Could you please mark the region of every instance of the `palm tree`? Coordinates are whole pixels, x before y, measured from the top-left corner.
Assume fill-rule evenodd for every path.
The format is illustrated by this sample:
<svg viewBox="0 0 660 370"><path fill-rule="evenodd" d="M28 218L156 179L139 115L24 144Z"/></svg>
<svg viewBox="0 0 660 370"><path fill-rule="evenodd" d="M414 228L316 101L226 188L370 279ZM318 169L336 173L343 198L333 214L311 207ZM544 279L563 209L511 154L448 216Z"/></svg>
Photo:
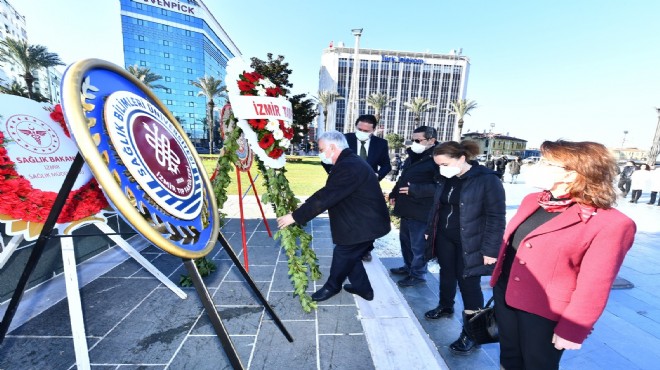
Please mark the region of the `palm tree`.
<svg viewBox="0 0 660 370"><path fill-rule="evenodd" d="M225 97L226 88L222 83L221 79L217 79L211 76L204 76L193 82L193 86L199 88L198 96L205 96L207 100L206 122L209 127L209 150L211 154L214 153L213 148L214 132L214 124L213 113L215 105L214 98L221 98Z"/></svg>
<svg viewBox="0 0 660 370"><path fill-rule="evenodd" d="M392 102L397 99L391 98L386 94L382 93L373 93L366 98L367 105L371 106L375 111L375 116L377 121L380 122L381 112Z"/></svg>
<svg viewBox="0 0 660 370"><path fill-rule="evenodd" d="M24 97L28 97L28 93L26 87L20 84L15 80L10 84L12 85L6 86L0 85L0 93Z"/></svg>
<svg viewBox="0 0 660 370"><path fill-rule="evenodd" d="M7 37L5 40L0 41L0 62L15 62L22 72L20 75L24 80L27 87L28 98L33 99L33 84L36 79L32 73L41 68L47 68L59 65L64 65L60 58L56 53L51 53L44 45L29 45L26 41L16 40Z"/></svg>
<svg viewBox="0 0 660 370"><path fill-rule="evenodd" d="M453 140L459 142L461 138L464 121L463 118L466 115L470 115L470 111L478 107L476 101L463 99L459 99L449 104L449 108L444 109L451 114L456 115L458 119L457 124L457 130L455 130Z"/></svg>
<svg viewBox="0 0 660 370"><path fill-rule="evenodd" d="M327 120L328 107L334 103L338 100L343 100L344 98L334 91L324 90L319 90L316 99L323 109L323 115L325 126L326 124L325 131L329 131L330 129L328 125Z"/></svg>
<svg viewBox="0 0 660 370"><path fill-rule="evenodd" d="M419 123L423 114L427 111L435 108L435 106L430 104L430 100L420 97L416 97L411 101L402 103L414 116L414 122ZM408 136L409 127L407 127L403 133L404 137ZM408 123L405 124L408 125Z"/></svg>
<svg viewBox="0 0 660 370"><path fill-rule="evenodd" d="M158 74L151 72L150 68L146 67L140 67L136 65L131 65L133 66L128 66L127 71L143 83L150 89L165 89L166 86L159 84L154 84L154 82L161 80L162 76Z"/></svg>

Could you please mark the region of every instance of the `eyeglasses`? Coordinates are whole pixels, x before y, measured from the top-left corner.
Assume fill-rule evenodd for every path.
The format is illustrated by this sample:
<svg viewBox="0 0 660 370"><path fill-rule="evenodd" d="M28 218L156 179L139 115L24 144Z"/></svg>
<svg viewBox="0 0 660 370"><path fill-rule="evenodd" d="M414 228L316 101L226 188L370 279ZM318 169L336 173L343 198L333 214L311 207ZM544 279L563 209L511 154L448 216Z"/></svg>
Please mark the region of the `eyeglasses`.
<svg viewBox="0 0 660 370"><path fill-rule="evenodd" d="M413 139L412 141L416 143L421 143L422 141L426 141L429 139L424 138L426 139Z"/></svg>
<svg viewBox="0 0 660 370"><path fill-rule="evenodd" d="M555 163L550 162L546 159L542 158L536 163L539 165L545 166L556 167L560 168L565 169L565 166L560 165Z"/></svg>

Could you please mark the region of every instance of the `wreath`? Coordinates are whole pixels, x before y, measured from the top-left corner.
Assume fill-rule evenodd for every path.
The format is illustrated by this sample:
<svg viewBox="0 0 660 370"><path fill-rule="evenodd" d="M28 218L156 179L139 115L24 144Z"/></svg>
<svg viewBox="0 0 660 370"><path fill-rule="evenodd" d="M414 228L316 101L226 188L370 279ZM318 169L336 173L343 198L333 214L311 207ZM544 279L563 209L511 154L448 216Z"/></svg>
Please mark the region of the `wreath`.
<svg viewBox="0 0 660 370"><path fill-rule="evenodd" d="M44 191L33 188L31 183L16 171L15 164L8 155L4 133L0 131L0 213L5 221L9 221L6 217L16 220L43 224L51 210L57 194L56 192ZM80 220L96 214L109 205L107 201L95 179L93 177L89 182L69 194L63 209L56 222L62 224ZM65 134L70 137L59 103L50 114L51 118L63 128Z"/></svg>
<svg viewBox="0 0 660 370"><path fill-rule="evenodd" d="M239 117L228 107L228 114L223 119L227 134L225 149L218 159L212 182L218 203L218 210L222 208L227 199L226 189L231 181L229 174L233 169L236 160L237 140L242 132L257 155L257 165L262 174L266 189L266 193L262 195L262 203L271 203L278 218L297 209L299 202L289 185L286 175L284 150L288 148L295 133L293 126L287 120L275 119L255 119ZM318 307L307 292L310 278L316 280L321 278L317 257L311 246L312 236L295 223L286 228L276 232L274 236L285 250L288 261L288 273L294 289L294 295L298 296L303 309L306 313ZM236 83L228 83L229 98L230 102L238 96L249 96L279 98L285 98L282 89L275 85L268 79L253 71L247 71L239 59L234 58L227 65L227 80L235 79Z"/></svg>

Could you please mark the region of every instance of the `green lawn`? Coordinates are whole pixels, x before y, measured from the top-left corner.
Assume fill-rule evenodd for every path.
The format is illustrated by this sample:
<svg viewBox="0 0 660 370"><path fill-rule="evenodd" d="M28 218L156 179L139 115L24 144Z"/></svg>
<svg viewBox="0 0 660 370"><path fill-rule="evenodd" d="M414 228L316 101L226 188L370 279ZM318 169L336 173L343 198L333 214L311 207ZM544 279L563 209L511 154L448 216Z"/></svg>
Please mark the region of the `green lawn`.
<svg viewBox="0 0 660 370"><path fill-rule="evenodd" d="M286 175L292 190L297 196L309 196L325 185L327 175L320 162L319 158L315 156L307 157L287 156L288 161L286 165ZM263 184L263 179L256 165L253 165L250 171L260 196L265 192L265 188ZM201 155L202 161L210 178L216 166L217 156ZM232 171L229 176L232 176L232 182L227 190L228 195L234 195L238 194L236 178L236 171ZM250 182L246 172L241 172L241 183L242 193L245 193L250 185ZM383 190L389 192L394 184L386 179L380 182ZM249 196L254 193L250 190Z"/></svg>

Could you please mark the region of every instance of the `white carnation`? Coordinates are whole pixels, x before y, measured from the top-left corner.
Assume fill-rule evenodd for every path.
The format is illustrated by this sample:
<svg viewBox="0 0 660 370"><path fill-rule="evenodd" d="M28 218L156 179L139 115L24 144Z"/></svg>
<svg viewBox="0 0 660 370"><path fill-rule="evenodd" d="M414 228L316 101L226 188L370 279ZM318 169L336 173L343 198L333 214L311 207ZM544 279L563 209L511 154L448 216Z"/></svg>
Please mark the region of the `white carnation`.
<svg viewBox="0 0 660 370"><path fill-rule="evenodd" d="M281 133L281 130L279 130L279 124L277 121L273 120L269 120L265 127L268 131L273 132L278 129Z"/></svg>
<svg viewBox="0 0 660 370"><path fill-rule="evenodd" d="M272 88L276 86L267 78L264 78L260 80L259 79L258 84L262 85L266 88Z"/></svg>
<svg viewBox="0 0 660 370"><path fill-rule="evenodd" d="M255 89L257 92L258 96L266 96L266 88L261 85L257 85L256 84Z"/></svg>
<svg viewBox="0 0 660 370"><path fill-rule="evenodd" d="M274 131L273 132L273 136L275 140L280 140L284 138L284 136L283 131L278 128Z"/></svg>
<svg viewBox="0 0 660 370"><path fill-rule="evenodd" d="M289 140L285 138L281 138L279 142L279 146L285 149L289 148L290 144L291 144Z"/></svg>

